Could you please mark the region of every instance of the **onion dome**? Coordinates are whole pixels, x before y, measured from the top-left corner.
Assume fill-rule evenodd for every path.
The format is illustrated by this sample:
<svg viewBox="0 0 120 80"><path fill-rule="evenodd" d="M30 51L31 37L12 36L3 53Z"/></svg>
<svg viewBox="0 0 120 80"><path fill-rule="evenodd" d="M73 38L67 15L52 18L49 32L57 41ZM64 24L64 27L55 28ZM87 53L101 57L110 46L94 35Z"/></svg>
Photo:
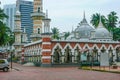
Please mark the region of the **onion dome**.
<svg viewBox="0 0 120 80"><path fill-rule="evenodd" d="M21 15L20 11L18 9L16 12L16 15Z"/></svg>
<svg viewBox="0 0 120 80"><path fill-rule="evenodd" d="M98 26L96 30L95 29L95 33L94 36L95 34L95 39L112 39L112 35L103 25L101 21L101 18Z"/></svg>
<svg viewBox="0 0 120 80"><path fill-rule="evenodd" d="M91 31L94 31L94 28L88 24L88 23L85 17L85 13L84 12L84 17L82 21L81 20L81 24L80 22L78 26L75 30L75 34L76 38L88 38L89 39L91 35Z"/></svg>

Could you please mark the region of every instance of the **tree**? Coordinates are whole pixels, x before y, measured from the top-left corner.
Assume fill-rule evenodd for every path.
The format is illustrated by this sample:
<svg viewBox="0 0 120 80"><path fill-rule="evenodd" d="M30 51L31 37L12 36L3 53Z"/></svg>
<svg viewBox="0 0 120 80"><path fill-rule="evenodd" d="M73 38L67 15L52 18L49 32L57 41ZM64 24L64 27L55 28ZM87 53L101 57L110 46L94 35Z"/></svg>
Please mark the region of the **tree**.
<svg viewBox="0 0 120 80"><path fill-rule="evenodd" d="M66 32L64 35L65 41L67 38L70 34L70 32Z"/></svg>
<svg viewBox="0 0 120 80"><path fill-rule="evenodd" d="M94 26L97 27L99 23L100 16L101 15L97 13L92 15L90 23Z"/></svg>
<svg viewBox="0 0 120 80"><path fill-rule="evenodd" d="M111 11L109 15L108 13L107 25L108 23L108 30L111 31L112 31L113 28L116 28L116 24L118 23L118 17L116 12L112 11L112 13Z"/></svg>
<svg viewBox="0 0 120 80"><path fill-rule="evenodd" d="M0 46L3 45L7 45L5 44L9 43L10 33L11 35L11 30L2 22L0 22Z"/></svg>
<svg viewBox="0 0 120 80"><path fill-rule="evenodd" d="M7 27L6 24L3 23L3 21L6 17L7 19L7 15L5 15L5 14L1 8L0 9L0 46L5 45L9 43L10 39L11 35L10 37L11 32L10 28Z"/></svg>
<svg viewBox="0 0 120 80"><path fill-rule="evenodd" d="M59 28L58 30L55 26L53 29L52 27L52 31L53 35L52 38L55 39L59 39Z"/></svg>
<svg viewBox="0 0 120 80"><path fill-rule="evenodd" d="M105 27L107 26L106 23L107 20L104 15L99 15L101 14L97 13L92 15L90 23L92 23L93 27L94 25L96 29L97 28L100 21L100 17L101 17L101 21Z"/></svg>
<svg viewBox="0 0 120 80"><path fill-rule="evenodd" d="M115 28L111 31L113 31L113 39L115 40L119 40L120 42L120 28Z"/></svg>
<svg viewBox="0 0 120 80"><path fill-rule="evenodd" d="M0 7L0 22L1 22L5 19L3 18L8 18L8 17Z"/></svg>

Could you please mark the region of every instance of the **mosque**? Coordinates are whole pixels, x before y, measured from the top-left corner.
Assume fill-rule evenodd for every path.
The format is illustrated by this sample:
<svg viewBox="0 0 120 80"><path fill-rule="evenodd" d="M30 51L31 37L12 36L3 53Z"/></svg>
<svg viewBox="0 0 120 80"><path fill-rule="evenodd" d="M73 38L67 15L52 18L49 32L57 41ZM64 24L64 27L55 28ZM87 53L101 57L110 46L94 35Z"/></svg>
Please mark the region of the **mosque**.
<svg viewBox="0 0 120 80"><path fill-rule="evenodd" d="M58 66L65 65L69 66L74 65L78 65L82 63L91 63L91 62L96 65L97 64L103 66L108 66L113 62L120 62L120 42L118 41L114 41L113 38L113 34L106 29L101 22L101 19L97 28L93 28L95 27L89 25L85 17L85 13L84 12L83 20L79 23L75 30L72 31L69 36L66 40L62 38L59 40L54 39L52 38L52 34L50 31L50 23L51 19L48 17L48 13L47 10L45 14L43 11L43 0L34 0L34 10L31 16L33 20L33 32L31 36L32 42L30 43L25 43L26 39L27 40L25 32L26 31L22 32L21 29L21 25L20 27L21 22L20 18L21 14L20 15L19 9L17 9L16 14L15 25L16 23L14 32L15 34L15 41L14 45L15 49L15 53L19 55L21 59L22 62L35 62L40 63L40 66ZM21 34L24 37L21 39ZM23 40L24 44L20 41Z"/></svg>

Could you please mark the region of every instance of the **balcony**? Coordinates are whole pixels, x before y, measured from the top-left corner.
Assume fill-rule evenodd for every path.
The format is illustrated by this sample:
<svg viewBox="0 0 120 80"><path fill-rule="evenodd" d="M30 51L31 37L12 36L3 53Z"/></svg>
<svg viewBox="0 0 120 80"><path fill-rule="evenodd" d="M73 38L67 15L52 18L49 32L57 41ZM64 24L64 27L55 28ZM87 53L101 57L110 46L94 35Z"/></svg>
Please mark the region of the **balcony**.
<svg viewBox="0 0 120 80"><path fill-rule="evenodd" d="M40 38L41 36L41 34L33 34L29 37L34 38Z"/></svg>
<svg viewBox="0 0 120 80"><path fill-rule="evenodd" d="M45 17L45 13L41 12L34 12L30 15L33 17L37 16L44 17Z"/></svg>
<svg viewBox="0 0 120 80"><path fill-rule="evenodd" d="M15 29L14 32L22 33L21 32L23 31L19 29Z"/></svg>

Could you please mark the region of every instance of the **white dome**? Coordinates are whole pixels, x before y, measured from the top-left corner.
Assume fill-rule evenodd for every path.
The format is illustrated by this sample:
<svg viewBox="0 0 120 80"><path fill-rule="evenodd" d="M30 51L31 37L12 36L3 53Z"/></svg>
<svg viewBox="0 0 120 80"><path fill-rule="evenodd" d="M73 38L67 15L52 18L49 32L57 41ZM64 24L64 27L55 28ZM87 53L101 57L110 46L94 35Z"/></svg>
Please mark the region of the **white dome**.
<svg viewBox="0 0 120 80"><path fill-rule="evenodd" d="M20 11L18 9L16 12L16 15L21 15Z"/></svg>
<svg viewBox="0 0 120 80"><path fill-rule="evenodd" d="M112 39L112 34L105 28L101 22L100 20L100 22L97 29L95 31L95 38L98 39Z"/></svg>
<svg viewBox="0 0 120 80"><path fill-rule="evenodd" d="M75 29L75 33L78 33L79 34L79 38L90 38L91 32L92 31L94 31L94 28L88 24L85 18L84 18L82 22L81 21L81 25L80 23L79 26Z"/></svg>

